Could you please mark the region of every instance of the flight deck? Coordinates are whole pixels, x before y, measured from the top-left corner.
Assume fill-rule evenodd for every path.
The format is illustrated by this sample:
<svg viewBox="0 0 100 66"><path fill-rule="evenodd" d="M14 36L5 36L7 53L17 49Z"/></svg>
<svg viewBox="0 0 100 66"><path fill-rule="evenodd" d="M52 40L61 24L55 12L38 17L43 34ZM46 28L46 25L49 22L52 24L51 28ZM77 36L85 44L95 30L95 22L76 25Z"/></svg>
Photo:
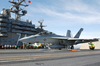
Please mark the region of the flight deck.
<svg viewBox="0 0 100 66"><path fill-rule="evenodd" d="M38 65L38 61L40 65L41 63L39 62L45 62L43 64L48 61L51 61L49 62L56 60L54 61L66 60L75 59L75 58L79 59L85 57L91 57L90 59L94 58L91 56L94 56L95 59L98 55L99 57L97 58L100 58L100 50L93 50L95 51L87 50L81 50L73 51L69 51L66 49L61 50L51 49L41 49L31 50L33 49L29 50L27 49L25 50L0 50L0 64L1 66L4 65L4 66L8 65L12 66L11 65L13 66L13 64L18 65L20 63L21 64L25 64L26 62L29 63L34 63L36 66L36 62ZM87 62L93 61L91 60L87 59L90 60ZM82 63L84 61L83 59ZM78 60L77 64L79 62ZM59 62L62 63L64 62Z"/></svg>

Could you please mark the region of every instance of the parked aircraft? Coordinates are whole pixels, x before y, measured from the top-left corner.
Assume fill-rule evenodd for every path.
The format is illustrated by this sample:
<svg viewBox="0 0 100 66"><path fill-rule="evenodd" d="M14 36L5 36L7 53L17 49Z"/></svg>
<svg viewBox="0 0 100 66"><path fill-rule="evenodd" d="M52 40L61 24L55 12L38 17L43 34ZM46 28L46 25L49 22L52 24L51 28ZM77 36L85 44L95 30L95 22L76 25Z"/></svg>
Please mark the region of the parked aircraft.
<svg viewBox="0 0 100 66"><path fill-rule="evenodd" d="M80 43L93 42L97 41L99 40L95 38L93 39L81 39L79 38L81 34L81 33L83 30L83 29L82 27L74 37L73 37L71 32L72 31L68 30L66 36L63 36L55 34L51 32L47 31L42 32L35 35L32 35L28 37L25 37L18 40L22 42L35 43L46 43L44 44L48 43L52 43L53 44L49 47L51 48L55 48L62 49L60 48L70 47L70 49L71 49L75 48L72 46Z"/></svg>

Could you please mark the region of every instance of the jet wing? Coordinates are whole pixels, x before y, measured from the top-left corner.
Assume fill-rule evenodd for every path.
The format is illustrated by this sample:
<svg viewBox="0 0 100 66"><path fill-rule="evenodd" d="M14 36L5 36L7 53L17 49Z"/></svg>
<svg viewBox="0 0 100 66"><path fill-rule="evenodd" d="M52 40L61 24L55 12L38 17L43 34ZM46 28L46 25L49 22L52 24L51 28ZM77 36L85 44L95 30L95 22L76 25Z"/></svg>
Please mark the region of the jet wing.
<svg viewBox="0 0 100 66"><path fill-rule="evenodd" d="M48 38L54 39L58 39L61 40L59 39L63 40L65 39L68 40L98 40L98 38L88 39L78 38L74 38L62 37L45 37Z"/></svg>
<svg viewBox="0 0 100 66"><path fill-rule="evenodd" d="M99 40L96 38L90 39L86 39L78 38L69 38L66 40Z"/></svg>
<svg viewBox="0 0 100 66"><path fill-rule="evenodd" d="M82 43L90 42L91 40L91 42L98 41L100 40L98 38L88 39L77 38L73 38L61 37L46 37L48 38L61 40L66 40L71 41L75 41L75 44Z"/></svg>

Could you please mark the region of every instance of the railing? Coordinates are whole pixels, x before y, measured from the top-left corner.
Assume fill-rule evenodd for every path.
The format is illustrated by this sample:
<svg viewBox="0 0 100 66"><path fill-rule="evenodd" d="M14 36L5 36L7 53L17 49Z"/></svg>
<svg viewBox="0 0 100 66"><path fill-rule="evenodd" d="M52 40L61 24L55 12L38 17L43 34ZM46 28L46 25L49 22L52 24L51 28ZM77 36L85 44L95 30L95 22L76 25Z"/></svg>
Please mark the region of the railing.
<svg viewBox="0 0 100 66"><path fill-rule="evenodd" d="M0 23L0 26L7 26L7 24L5 23Z"/></svg>
<svg viewBox="0 0 100 66"><path fill-rule="evenodd" d="M23 32L19 30L12 29L12 32L21 33Z"/></svg>
<svg viewBox="0 0 100 66"><path fill-rule="evenodd" d="M35 29L31 28L31 31L37 31Z"/></svg>
<svg viewBox="0 0 100 66"><path fill-rule="evenodd" d="M6 34L0 34L0 36L9 36Z"/></svg>
<svg viewBox="0 0 100 66"><path fill-rule="evenodd" d="M7 32L7 28L0 28L1 32Z"/></svg>
<svg viewBox="0 0 100 66"><path fill-rule="evenodd" d="M14 25L12 25L12 28L20 29L25 30L29 30L30 32L31 28L26 27L22 27Z"/></svg>

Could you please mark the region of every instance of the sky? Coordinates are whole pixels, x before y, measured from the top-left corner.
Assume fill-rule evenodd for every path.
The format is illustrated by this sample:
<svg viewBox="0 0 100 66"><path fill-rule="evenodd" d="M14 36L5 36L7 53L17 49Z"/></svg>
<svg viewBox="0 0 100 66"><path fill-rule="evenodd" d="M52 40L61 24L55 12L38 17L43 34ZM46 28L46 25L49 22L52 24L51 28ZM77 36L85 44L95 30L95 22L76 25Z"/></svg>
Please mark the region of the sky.
<svg viewBox="0 0 100 66"><path fill-rule="evenodd" d="M74 37L75 35L80 28L83 28L84 29L80 37L81 38L100 38L100 0L30 0L31 2L32 3L28 3L28 0L25 1L27 2L22 4L28 4L29 6L25 8L26 7L21 7L26 10L27 10L27 15L21 18L24 20L28 18L28 19L33 21L31 22L37 26L39 25L38 21L42 20L43 18L44 20L43 24L48 26L46 27L44 27L44 29L55 33L61 35L65 36L67 31L67 30L71 30L71 31ZM2 8L9 8L12 4L8 2L10 0L0 0L0 10L1 12ZM12 17L14 17L14 14L12 14ZM18 0L13 0L16 1Z"/></svg>

